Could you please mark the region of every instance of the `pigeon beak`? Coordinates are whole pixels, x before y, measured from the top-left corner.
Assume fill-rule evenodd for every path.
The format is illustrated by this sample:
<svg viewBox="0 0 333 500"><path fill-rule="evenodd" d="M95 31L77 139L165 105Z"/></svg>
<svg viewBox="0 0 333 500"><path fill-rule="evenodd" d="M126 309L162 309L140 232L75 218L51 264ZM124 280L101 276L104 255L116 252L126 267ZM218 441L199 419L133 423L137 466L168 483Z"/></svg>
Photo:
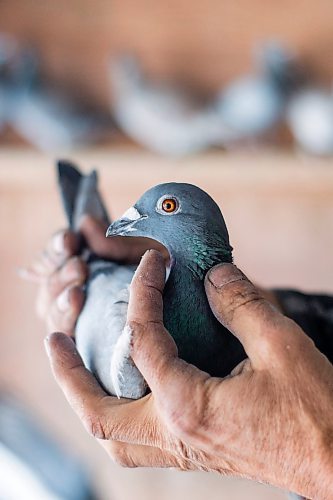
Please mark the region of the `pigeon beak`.
<svg viewBox="0 0 333 500"><path fill-rule="evenodd" d="M130 207L123 215L121 218L113 222L108 228L106 233L106 237L121 236L125 235L130 232L136 231L136 228L134 227L139 221L148 217L147 215L143 215L134 207Z"/></svg>

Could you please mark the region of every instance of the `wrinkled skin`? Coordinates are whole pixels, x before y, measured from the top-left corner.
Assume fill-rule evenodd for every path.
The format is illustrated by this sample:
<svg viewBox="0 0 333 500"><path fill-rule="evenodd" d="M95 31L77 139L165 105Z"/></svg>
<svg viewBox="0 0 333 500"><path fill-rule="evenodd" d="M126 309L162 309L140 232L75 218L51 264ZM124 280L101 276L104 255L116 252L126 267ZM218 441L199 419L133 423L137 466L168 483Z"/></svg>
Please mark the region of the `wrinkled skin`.
<svg viewBox="0 0 333 500"><path fill-rule="evenodd" d="M96 437L114 460L124 466L174 467L183 470L206 470L258 480L292 491L311 499L327 500L333 498L333 366L296 324L281 314L236 267L230 264L219 265L209 271L205 283L208 300L217 319L241 341L248 356L226 379L214 378L178 358L175 343L163 325L164 260L159 252L147 252L141 262L131 286L128 324L132 332L132 357L153 391L142 399L134 401L108 396L85 368L70 336L84 299L81 287L86 278L86 268L78 258L74 257L76 241L74 234L66 232L56 236L62 243L52 240L43 256L25 275L39 282L38 310L51 328L66 332L51 334L46 343L54 376L87 430ZM110 241L97 237L98 229L96 221L88 220L82 228L100 255L122 256L122 260L136 260L144 248L144 242L126 249L120 241Z"/></svg>

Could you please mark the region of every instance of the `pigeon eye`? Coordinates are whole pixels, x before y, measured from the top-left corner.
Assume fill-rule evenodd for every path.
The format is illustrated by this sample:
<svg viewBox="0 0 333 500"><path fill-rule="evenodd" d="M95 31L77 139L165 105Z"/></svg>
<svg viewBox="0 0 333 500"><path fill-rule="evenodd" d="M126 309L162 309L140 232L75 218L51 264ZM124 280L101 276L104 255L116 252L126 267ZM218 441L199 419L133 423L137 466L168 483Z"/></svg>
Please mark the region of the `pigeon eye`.
<svg viewBox="0 0 333 500"><path fill-rule="evenodd" d="M168 213L170 213L174 212L177 208L177 204L176 200L172 198L167 198L169 199L165 199L162 203L162 210Z"/></svg>
<svg viewBox="0 0 333 500"><path fill-rule="evenodd" d="M158 200L156 208L157 212L158 212L165 215L172 215L178 212L180 208L180 204L177 198L173 197L174 196L165 195Z"/></svg>

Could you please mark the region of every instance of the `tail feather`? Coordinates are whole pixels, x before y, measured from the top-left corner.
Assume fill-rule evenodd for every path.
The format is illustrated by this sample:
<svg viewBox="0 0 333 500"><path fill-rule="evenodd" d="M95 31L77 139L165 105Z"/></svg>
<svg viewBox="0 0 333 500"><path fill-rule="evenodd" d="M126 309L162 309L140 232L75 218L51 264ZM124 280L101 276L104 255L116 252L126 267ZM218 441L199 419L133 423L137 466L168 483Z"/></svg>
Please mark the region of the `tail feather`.
<svg viewBox="0 0 333 500"><path fill-rule="evenodd" d="M63 205L68 221L70 228L73 229L74 219L75 206L80 186L81 180L83 176L75 166L70 162L65 160L61 160L57 162L58 179L58 183L62 200Z"/></svg>
<svg viewBox="0 0 333 500"><path fill-rule="evenodd" d="M77 231L81 220L84 215L90 215L109 224L109 218L98 190L97 184L98 182L97 172L93 171L87 175L83 175L76 166L74 166L71 162L60 160L57 165L58 169L58 181L63 204L70 228Z"/></svg>

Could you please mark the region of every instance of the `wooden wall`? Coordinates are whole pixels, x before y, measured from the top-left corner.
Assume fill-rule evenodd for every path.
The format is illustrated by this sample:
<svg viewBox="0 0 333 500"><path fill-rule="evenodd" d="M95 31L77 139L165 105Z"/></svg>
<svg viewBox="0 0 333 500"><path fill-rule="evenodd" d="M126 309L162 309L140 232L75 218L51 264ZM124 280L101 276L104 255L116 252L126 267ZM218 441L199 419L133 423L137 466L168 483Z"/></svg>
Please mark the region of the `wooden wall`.
<svg viewBox="0 0 333 500"><path fill-rule="evenodd" d="M278 0L208 0L204 1L182 0L42 0L1 0L0 5L0 30L13 33L22 39L36 44L41 50L46 74L59 84L68 86L85 96L90 102L103 107L108 105L108 90L105 67L109 54L128 52L138 54L150 74L159 78L184 80L206 91L212 90L251 67L251 48L269 37L281 38L299 53L302 59L310 61L323 81L330 82L333 76L333 3L329 0Z"/></svg>

